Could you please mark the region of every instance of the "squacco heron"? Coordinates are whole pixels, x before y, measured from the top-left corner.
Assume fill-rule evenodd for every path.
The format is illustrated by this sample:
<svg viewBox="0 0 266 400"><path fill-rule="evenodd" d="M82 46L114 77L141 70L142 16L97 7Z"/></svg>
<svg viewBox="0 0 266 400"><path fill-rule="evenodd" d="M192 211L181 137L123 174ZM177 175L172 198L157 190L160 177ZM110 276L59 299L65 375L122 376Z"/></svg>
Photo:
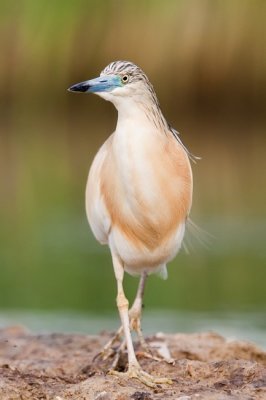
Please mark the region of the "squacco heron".
<svg viewBox="0 0 266 400"><path fill-rule="evenodd" d="M118 111L118 117L115 131L100 148L94 159L89 172L86 190L86 211L90 226L97 240L102 244L107 244L110 249L117 286L117 303L122 325L118 333L124 335L124 345L127 349L128 363L127 376L136 378L152 387L157 383L168 383L168 379L153 376L143 371L135 355L131 334L131 330L136 330L142 345L146 345L141 330L141 317L142 303L145 281L149 274L158 273L167 278L166 264L175 257L181 246L192 202L192 173L189 159L190 154L181 141L178 132L171 127L163 115L155 92L147 76L137 65L127 61L117 61L111 63L103 70L98 78L81 82L70 87L69 91L76 92L95 93L106 100L112 102ZM123 287L123 279L125 271L132 275L140 275L140 281L136 297L130 309ZM114 342L113 340L105 348L105 352Z"/></svg>

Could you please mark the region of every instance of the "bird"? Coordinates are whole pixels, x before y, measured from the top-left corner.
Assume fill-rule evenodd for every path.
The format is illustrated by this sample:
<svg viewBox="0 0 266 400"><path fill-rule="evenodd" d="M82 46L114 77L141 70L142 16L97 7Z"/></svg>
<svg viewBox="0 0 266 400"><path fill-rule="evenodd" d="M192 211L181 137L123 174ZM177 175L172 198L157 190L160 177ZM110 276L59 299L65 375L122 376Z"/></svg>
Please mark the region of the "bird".
<svg viewBox="0 0 266 400"><path fill-rule="evenodd" d="M168 276L166 264L173 259L181 248L192 204L193 182L191 163L195 158L181 141L179 133L169 124L163 114L155 91L147 76L140 67L132 62L119 60L112 62L104 68L99 77L72 85L68 90L72 92L93 93L112 103L118 111L116 128L99 149L91 165L86 186L86 212L89 224L94 235L99 242L109 246L117 287L116 301L121 321L121 326L116 335L104 348L107 352L118 336L123 334L124 340L122 348L126 348L128 358L127 371L122 373L113 369L110 373L126 375L130 378L135 378L147 385L153 387L157 384L171 383L171 379L151 375L142 369L135 353L131 333L132 329L136 331L142 345L146 345L141 329L141 317L144 289L147 277L155 272L165 278ZM131 308L123 288L124 272L140 278L136 297Z"/></svg>

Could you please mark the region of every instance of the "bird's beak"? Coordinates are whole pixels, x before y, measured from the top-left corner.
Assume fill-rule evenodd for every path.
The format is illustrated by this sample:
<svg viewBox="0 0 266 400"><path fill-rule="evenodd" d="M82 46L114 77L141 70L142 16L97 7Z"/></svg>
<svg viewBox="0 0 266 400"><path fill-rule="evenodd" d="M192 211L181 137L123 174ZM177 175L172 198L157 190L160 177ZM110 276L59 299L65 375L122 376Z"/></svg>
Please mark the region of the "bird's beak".
<svg viewBox="0 0 266 400"><path fill-rule="evenodd" d="M68 91L73 92L90 92L94 93L101 92L109 92L116 88L121 87L122 85L121 79L119 76L115 75L109 75L107 76L101 76L97 78L72 85L68 90Z"/></svg>

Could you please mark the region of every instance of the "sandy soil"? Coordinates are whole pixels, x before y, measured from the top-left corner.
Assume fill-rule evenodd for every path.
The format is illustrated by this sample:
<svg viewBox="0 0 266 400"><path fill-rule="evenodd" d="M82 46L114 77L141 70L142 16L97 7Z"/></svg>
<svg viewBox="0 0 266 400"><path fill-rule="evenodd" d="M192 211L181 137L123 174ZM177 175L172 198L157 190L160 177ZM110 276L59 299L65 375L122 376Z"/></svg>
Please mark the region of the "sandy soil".
<svg viewBox="0 0 266 400"><path fill-rule="evenodd" d="M143 400L164 399L197 400L207 399L212 400L241 400L266 399L266 353L254 345L245 342L228 341L215 333L165 335L161 334L148 338L148 342L156 342L161 344L163 349L166 343L175 361L175 365L156 361L139 356L140 363L145 370L154 375L171 377L173 385L158 385L154 388L150 388L134 379L128 379L107 374L112 360L104 361L100 359L93 361L94 356L99 352L105 342L110 338L110 334L105 333L98 336L93 336L66 334L55 334L35 335L20 327L12 327L0 330L0 400L24 400L28 399L65 400L69 399L86 400ZM126 368L125 357L121 357L119 367L121 371Z"/></svg>

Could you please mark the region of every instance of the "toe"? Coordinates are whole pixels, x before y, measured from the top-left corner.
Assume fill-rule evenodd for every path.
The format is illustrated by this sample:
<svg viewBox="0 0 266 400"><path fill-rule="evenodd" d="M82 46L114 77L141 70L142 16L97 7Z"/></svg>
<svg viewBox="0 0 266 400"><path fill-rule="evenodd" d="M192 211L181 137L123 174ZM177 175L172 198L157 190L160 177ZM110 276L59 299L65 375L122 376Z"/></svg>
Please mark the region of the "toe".
<svg viewBox="0 0 266 400"><path fill-rule="evenodd" d="M141 369L141 367L137 365L130 365L127 372L119 372L114 370L110 370L109 373L113 375L124 377L133 378L138 380L147 386L152 388L156 387L157 384L172 384L173 382L168 378L157 377L150 374Z"/></svg>

